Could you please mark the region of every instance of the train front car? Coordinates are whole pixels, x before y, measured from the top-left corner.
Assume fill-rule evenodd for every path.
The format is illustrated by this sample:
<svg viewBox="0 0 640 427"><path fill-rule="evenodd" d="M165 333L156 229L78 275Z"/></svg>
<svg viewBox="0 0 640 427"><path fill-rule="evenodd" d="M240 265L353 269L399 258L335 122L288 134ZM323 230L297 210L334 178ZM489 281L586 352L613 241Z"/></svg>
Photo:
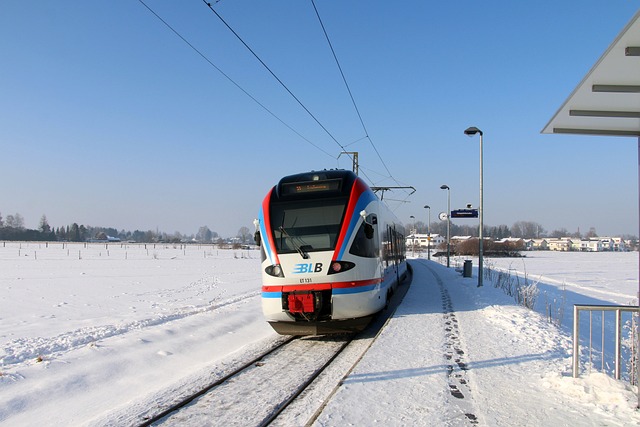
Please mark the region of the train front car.
<svg viewBox="0 0 640 427"><path fill-rule="evenodd" d="M330 170L286 176L268 193L263 202L258 223L260 234L262 261L262 307L266 319L278 333L289 335L309 335L355 331L363 329L374 314L384 308L400 276L404 274L404 240L393 224L386 221L386 209L367 185L351 171Z"/></svg>

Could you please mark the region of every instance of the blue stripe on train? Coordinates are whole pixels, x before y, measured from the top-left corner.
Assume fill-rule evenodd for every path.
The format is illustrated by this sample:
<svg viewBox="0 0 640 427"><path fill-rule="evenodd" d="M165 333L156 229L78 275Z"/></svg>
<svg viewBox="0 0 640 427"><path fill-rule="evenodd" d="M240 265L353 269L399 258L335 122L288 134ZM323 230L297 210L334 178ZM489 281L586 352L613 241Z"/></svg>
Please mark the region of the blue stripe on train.
<svg viewBox="0 0 640 427"><path fill-rule="evenodd" d="M262 298L280 298L282 297L282 293L280 292L262 292Z"/></svg>
<svg viewBox="0 0 640 427"><path fill-rule="evenodd" d="M363 286L351 288L334 288L333 290L333 295L350 294L368 292L375 290L377 286L376 284L372 284L374 285Z"/></svg>
<svg viewBox="0 0 640 427"><path fill-rule="evenodd" d="M332 295L339 295L354 294L359 293L370 292L376 289L377 285L373 283L373 285L355 287L353 288L332 288ZM282 298L282 292L262 292L262 298L278 298L278 299Z"/></svg>

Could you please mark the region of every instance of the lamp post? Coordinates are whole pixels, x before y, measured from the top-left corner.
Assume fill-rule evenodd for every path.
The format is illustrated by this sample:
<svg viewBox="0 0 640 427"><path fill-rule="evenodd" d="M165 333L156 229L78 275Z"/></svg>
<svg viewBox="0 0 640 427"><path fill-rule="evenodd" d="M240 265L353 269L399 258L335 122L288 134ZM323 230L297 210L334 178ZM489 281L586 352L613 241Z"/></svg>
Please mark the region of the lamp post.
<svg viewBox="0 0 640 427"><path fill-rule="evenodd" d="M415 216L411 215L410 218L413 219L412 238L412 255L415 259Z"/></svg>
<svg viewBox="0 0 640 427"><path fill-rule="evenodd" d="M480 162L479 167L480 171L479 184L479 218L479 256L478 279L478 287L483 287L483 132L476 127L469 127L463 132L469 136L473 136L478 133L480 137L480 149L479 160Z"/></svg>
<svg viewBox="0 0 640 427"><path fill-rule="evenodd" d="M424 208L427 209L428 209L428 214L427 233L427 242L428 256L428 260L430 260L430 242L431 238L430 233L430 224L431 220L430 219L430 211L431 209L429 205L425 205Z"/></svg>
<svg viewBox="0 0 640 427"><path fill-rule="evenodd" d="M450 215L451 211L450 206L450 188L446 185L442 185L440 188L444 190L446 189L448 194L447 211L446 215L447 217L447 268L451 267L450 266Z"/></svg>

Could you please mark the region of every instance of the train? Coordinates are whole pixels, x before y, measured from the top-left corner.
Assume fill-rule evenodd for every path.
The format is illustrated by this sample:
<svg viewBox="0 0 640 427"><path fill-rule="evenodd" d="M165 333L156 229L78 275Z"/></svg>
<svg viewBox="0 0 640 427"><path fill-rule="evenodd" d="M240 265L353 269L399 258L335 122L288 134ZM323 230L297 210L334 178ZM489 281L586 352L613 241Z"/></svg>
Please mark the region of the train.
<svg viewBox="0 0 640 427"><path fill-rule="evenodd" d="M284 335L318 335L362 331L375 315L386 307L392 295L407 273L405 237L403 227L386 205L363 180L352 171L333 169L300 173L283 177L267 194L263 200L258 217L255 221L256 231L254 237L260 247L262 278L262 309L265 319L277 333Z"/></svg>

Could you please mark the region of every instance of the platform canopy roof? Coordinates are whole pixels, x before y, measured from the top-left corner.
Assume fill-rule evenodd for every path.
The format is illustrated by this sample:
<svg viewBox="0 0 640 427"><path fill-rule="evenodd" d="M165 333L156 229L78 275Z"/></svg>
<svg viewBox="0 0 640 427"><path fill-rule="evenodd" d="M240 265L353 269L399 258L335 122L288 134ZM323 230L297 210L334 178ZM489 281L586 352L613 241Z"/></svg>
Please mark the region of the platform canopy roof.
<svg viewBox="0 0 640 427"><path fill-rule="evenodd" d="M544 128L541 133L600 135L613 136L636 136L640 138L640 10L631 20Z"/></svg>

